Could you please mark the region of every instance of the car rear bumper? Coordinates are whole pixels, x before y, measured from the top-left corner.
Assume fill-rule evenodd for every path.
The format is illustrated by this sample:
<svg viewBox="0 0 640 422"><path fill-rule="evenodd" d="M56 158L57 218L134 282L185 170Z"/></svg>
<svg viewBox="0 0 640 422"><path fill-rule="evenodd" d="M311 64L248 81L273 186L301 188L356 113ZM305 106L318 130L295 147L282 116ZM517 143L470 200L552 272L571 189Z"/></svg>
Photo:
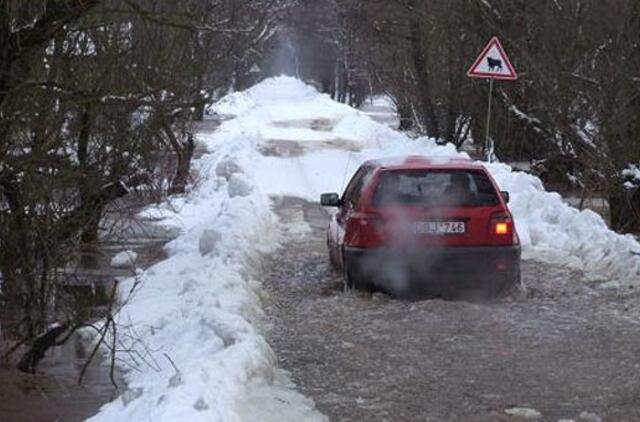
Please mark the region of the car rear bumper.
<svg viewBox="0 0 640 422"><path fill-rule="evenodd" d="M345 264L354 278L361 284L369 284L396 293L404 292L438 294L442 294L463 289L483 289L497 292L512 284L519 282L521 250L520 246L497 246L495 247L420 247L409 250L400 250L383 248L367 249L345 247L344 254Z"/></svg>

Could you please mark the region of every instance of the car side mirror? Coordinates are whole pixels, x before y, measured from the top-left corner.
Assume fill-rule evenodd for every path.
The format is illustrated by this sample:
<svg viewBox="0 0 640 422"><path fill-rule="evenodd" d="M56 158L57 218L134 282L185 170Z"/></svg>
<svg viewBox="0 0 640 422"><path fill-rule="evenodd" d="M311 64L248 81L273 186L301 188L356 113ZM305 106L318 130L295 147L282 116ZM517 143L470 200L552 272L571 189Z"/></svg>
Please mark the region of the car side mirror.
<svg viewBox="0 0 640 422"><path fill-rule="evenodd" d="M500 191L501 195L504 201L504 202L508 204L510 201L510 195L508 191Z"/></svg>
<svg viewBox="0 0 640 422"><path fill-rule="evenodd" d="M322 206L331 207L338 207L341 205L341 201L339 195L336 193L325 193L321 195L321 197L320 202Z"/></svg>

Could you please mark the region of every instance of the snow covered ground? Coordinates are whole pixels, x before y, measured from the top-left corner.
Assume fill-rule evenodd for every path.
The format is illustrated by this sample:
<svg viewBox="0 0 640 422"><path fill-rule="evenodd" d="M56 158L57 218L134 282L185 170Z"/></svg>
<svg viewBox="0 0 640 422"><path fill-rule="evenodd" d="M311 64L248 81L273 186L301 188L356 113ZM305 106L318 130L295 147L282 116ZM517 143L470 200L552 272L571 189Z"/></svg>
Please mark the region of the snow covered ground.
<svg viewBox="0 0 640 422"><path fill-rule="evenodd" d="M118 253L113 257L110 263L112 267L119 268L135 268L135 263L137 259L137 253L133 251L129 250L125 250Z"/></svg>
<svg viewBox="0 0 640 422"><path fill-rule="evenodd" d="M294 78L282 77L265 80L244 92L232 94L211 107L219 115L234 116L214 132L199 135L208 152L194 164L198 177L191 191L165 206L148 209L146 213L165 218L162 224L180 229L180 235L168 245L169 258L140 274L140 285L120 317L123 348L135 352L121 355L123 368L133 367L126 375L130 387L119 399L103 407L93 421L151 420L158 421L218 421L251 420L272 421L323 420L310 401L296 393L286 376L275 367L274 355L263 337L260 277L262 256L276 250L283 235L283 224L272 213L270 196L287 194L317 201L321 192L340 191L361 162L368 158L414 154L446 157L460 155L452 145L438 146L432 139L410 139L386 125L375 122L364 113L335 102ZM601 217L590 211L581 212L565 204L557 193L546 192L539 179L498 163L487 165L503 189L511 192L511 206L527 257L580 267L609 286L640 284L640 255L640 244L630 236L621 236L609 231ZM131 279L120 286L125 298L135 281Z"/></svg>

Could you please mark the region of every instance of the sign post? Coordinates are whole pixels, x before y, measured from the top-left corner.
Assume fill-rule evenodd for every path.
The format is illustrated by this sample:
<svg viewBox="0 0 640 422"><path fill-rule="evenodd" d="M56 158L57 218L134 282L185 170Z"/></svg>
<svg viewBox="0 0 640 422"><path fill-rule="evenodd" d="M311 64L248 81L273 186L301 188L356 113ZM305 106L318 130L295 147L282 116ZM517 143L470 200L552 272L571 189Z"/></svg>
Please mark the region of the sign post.
<svg viewBox="0 0 640 422"><path fill-rule="evenodd" d="M486 131L485 148L485 158L491 163L494 159L494 146L493 142L490 138L490 130L493 89L494 79L507 80L517 80L517 75L498 38L494 36L485 47L467 72L467 77L489 79L489 92Z"/></svg>

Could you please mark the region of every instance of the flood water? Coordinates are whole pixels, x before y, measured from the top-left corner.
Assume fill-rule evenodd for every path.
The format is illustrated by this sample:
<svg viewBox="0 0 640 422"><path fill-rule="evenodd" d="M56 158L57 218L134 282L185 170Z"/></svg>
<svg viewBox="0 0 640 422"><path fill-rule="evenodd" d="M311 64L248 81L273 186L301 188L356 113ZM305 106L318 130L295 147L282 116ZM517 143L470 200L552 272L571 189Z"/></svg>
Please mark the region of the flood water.
<svg viewBox="0 0 640 422"><path fill-rule="evenodd" d="M9 422L82 421L96 413L101 405L114 399L119 393L110 381L110 369L104 356L97 357L87 370L82 385L78 385L78 378L89 352L78 337L69 340L65 345L50 350L39 366L37 374L24 374L13 368L0 368L0 420ZM125 386L123 380L116 374L116 380L121 388Z"/></svg>
<svg viewBox="0 0 640 422"><path fill-rule="evenodd" d="M640 305L640 293L595 288L581 271L561 265L523 259L521 276L529 294L502 298L489 302L435 299L415 301L399 300L380 293L343 292L342 274L330 268L324 236L329 216L322 207L299 198L274 198L274 210L284 223L282 247L266 261L262 274L262 285L266 292L263 306L270 323L266 335L281 368L289 372L299 391L314 401L319 411L335 421L472 421L476 422L575 421L640 421L640 353ZM516 408L541 413L539 417L524 417L511 413Z"/></svg>
<svg viewBox="0 0 640 422"><path fill-rule="evenodd" d="M81 340L78 334L61 346L50 349L38 366L36 374L26 374L15 369L15 362L8 366L0 366L0 422L67 422L82 421L97 413L101 406L115 399L126 387L123 376L116 370L114 376L118 389L113 385L110 375L110 358L99 353L86 371L82 384L78 385L79 375L92 350ZM174 235L153 225L153 221L138 220L135 225L123 225L128 230L122 230L115 240L103 241L98 251L87 259L83 259L83 267L73 270L69 277L70 281L64 288L66 294L72 294L77 301L80 310L94 320L103 316L114 280L129 277L134 274L135 268L111 268L110 261L115 254L123 250L134 250L138 255L136 268L146 268L166 257L163 247Z"/></svg>

